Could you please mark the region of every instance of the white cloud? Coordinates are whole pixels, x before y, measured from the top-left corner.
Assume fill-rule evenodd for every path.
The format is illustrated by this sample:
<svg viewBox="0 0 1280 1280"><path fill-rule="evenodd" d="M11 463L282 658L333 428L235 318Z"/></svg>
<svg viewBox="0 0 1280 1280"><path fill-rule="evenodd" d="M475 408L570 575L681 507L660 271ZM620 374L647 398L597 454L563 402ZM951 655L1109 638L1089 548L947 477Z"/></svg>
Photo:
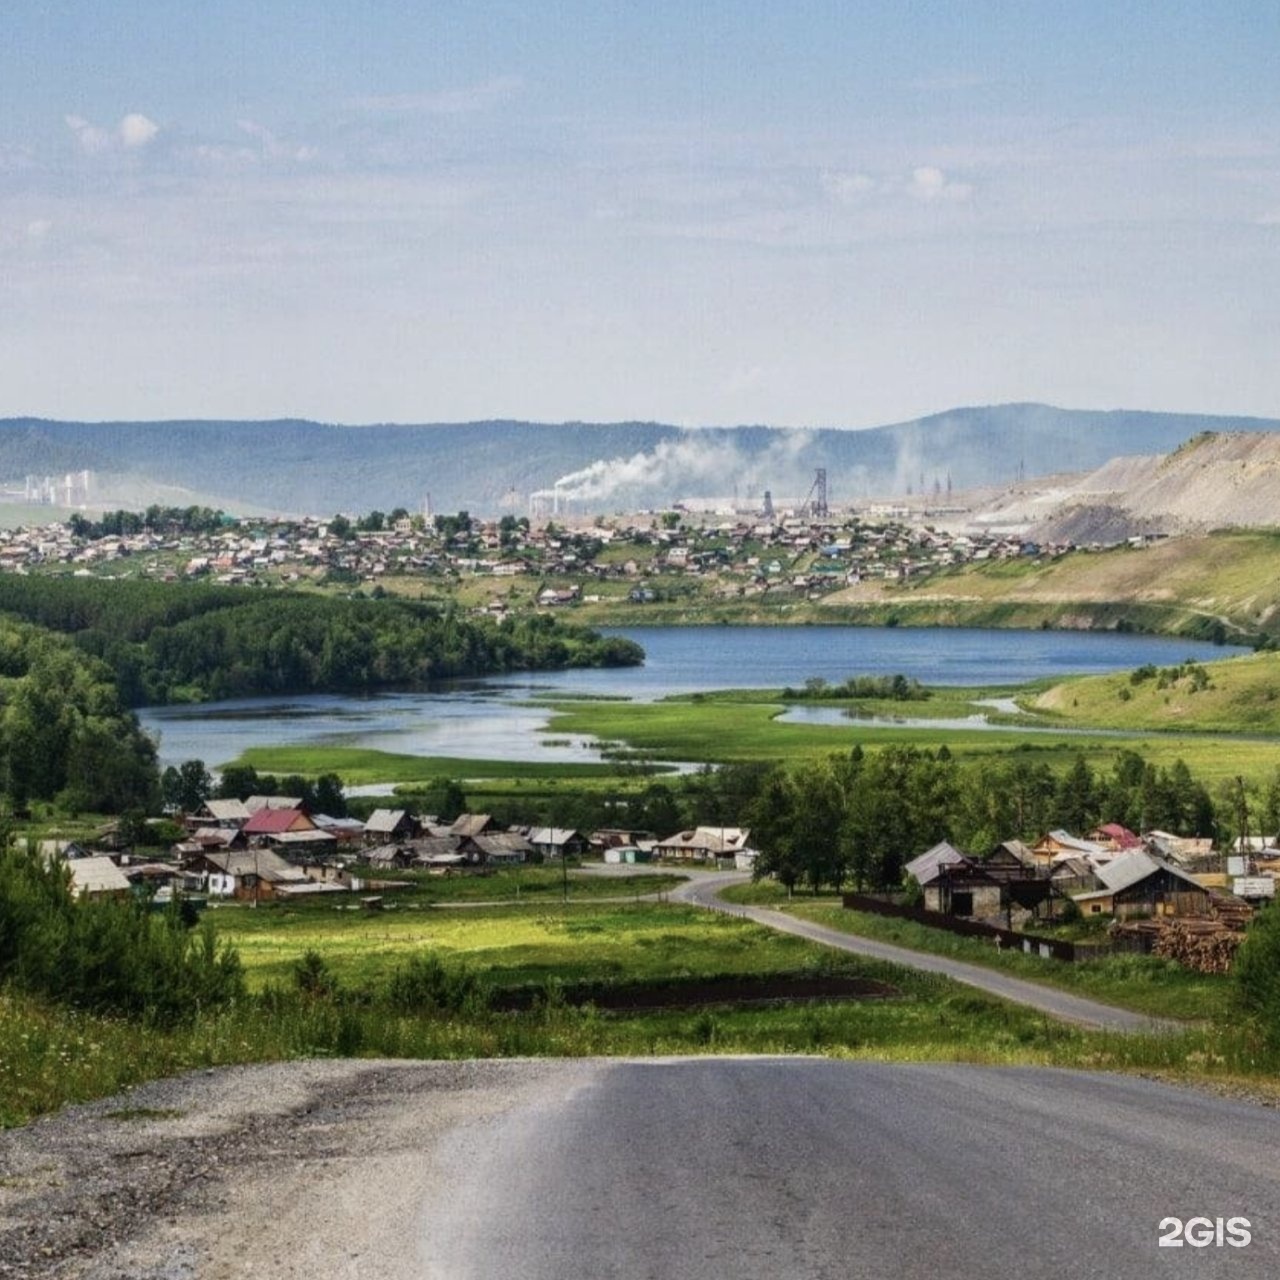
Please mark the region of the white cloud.
<svg viewBox="0 0 1280 1280"><path fill-rule="evenodd" d="M955 181L948 178L941 169L931 166L922 166L914 169L907 185L907 192L916 199L927 202L939 201L960 202L968 200L974 191L972 185Z"/></svg>
<svg viewBox="0 0 1280 1280"><path fill-rule="evenodd" d="M904 193L921 202L943 202L960 203L968 200L973 194L973 185L949 178L941 169L934 166L918 166L907 176L894 175L878 178L859 171L824 170L820 175L821 186L827 195L844 205L857 205L872 197L900 196Z"/></svg>
<svg viewBox="0 0 1280 1280"><path fill-rule="evenodd" d="M26 227L26 235L30 240L39 241L45 238L52 229L52 223L45 219L36 219L29 222Z"/></svg>
<svg viewBox="0 0 1280 1280"><path fill-rule="evenodd" d="M65 123L75 136L82 150L89 154L95 154L107 150L111 145L110 135L104 130L92 124L81 116L69 114L64 117Z"/></svg>
<svg viewBox="0 0 1280 1280"><path fill-rule="evenodd" d="M1262 215L1256 219L1256 224L1260 226L1280 226L1280 208Z"/></svg>
<svg viewBox="0 0 1280 1280"><path fill-rule="evenodd" d="M131 113L122 118L118 127L118 132L122 145L128 149L138 149L146 146L155 138L159 131L159 126L145 115L138 113Z"/></svg>
<svg viewBox="0 0 1280 1280"><path fill-rule="evenodd" d="M420 112L439 115L469 114L485 110L511 98L524 88L524 80L517 76L501 76L473 85L431 92L368 96L352 99L348 105L357 110L379 113L397 113Z"/></svg>
<svg viewBox="0 0 1280 1280"><path fill-rule="evenodd" d="M113 133L76 114L64 115L64 122L74 135L82 150L87 154L100 154L114 149L139 150L149 145L159 133L159 126L145 115L138 113L129 113L122 118Z"/></svg>

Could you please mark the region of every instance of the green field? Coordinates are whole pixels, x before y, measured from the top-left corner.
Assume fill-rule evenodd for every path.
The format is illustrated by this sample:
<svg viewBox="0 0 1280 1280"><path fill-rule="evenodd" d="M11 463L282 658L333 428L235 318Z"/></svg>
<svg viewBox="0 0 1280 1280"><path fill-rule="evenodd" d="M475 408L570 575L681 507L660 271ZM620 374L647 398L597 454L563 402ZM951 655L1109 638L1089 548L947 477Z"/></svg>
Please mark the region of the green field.
<svg viewBox="0 0 1280 1280"><path fill-rule="evenodd" d="M226 907L212 912L224 936L239 946L254 995L225 1008L202 1010L191 1024L166 1028L83 1014L11 991L0 990L0 1125L15 1124L69 1103L109 1094L146 1079L195 1068L323 1055L430 1058L718 1053L805 1053L893 1061L953 1061L1131 1070L1178 1079L1244 1081L1253 1093L1266 1092L1278 1064L1249 1030L1224 1018L1169 1035L1131 1036L1086 1032L940 978L833 951L741 920L671 904L595 904L372 913L340 911L323 902L304 906ZM607 1014L558 999L560 984L671 981L737 974L840 974L890 983L898 994L878 999ZM534 988L542 997L527 1012L496 1012L481 1007L417 1012L390 1007L385 998L389 976L414 956L436 957L452 972L471 971L487 989ZM294 965L309 951L316 953L338 986L331 994L309 996L293 990ZM833 912L821 903L804 911Z"/></svg>
<svg viewBox="0 0 1280 1280"><path fill-rule="evenodd" d="M1221 734L1280 734L1280 653L1266 652L1205 665L1201 673L1194 664L1064 680L1034 696L1027 694L1023 703L1029 710L1062 723L1141 730L1215 732Z"/></svg>
<svg viewBox="0 0 1280 1280"><path fill-rule="evenodd" d="M378 783L429 784L448 778L488 779L509 783L531 780L565 779L579 781L617 778L622 771L615 763L550 763L505 759L501 760L419 756L361 748L334 746L295 746L287 745L249 748L232 764L253 767L260 772L309 777L336 772L347 786Z"/></svg>
<svg viewBox="0 0 1280 1280"><path fill-rule="evenodd" d="M366 987L386 978L394 964L411 955L429 952L475 969L492 986L502 988L537 985L552 977L564 982L652 979L657 977L792 972L812 961L816 949L802 941L695 908L674 904L571 904L566 910L559 903L452 911L432 910L419 904L396 911L370 912L344 910L327 903L253 909L246 906L222 907L214 913L221 935L240 950L251 985L287 979L291 966L308 950L318 950L342 980Z"/></svg>
<svg viewBox="0 0 1280 1280"><path fill-rule="evenodd" d="M788 912L842 932L977 964L1092 999L1158 1017L1182 1021L1211 1021L1230 1011L1235 997L1229 977L1198 973L1161 958L1126 954L1071 964L1045 960L1010 950L998 950L983 939L961 936L914 921L843 909L835 896L813 899L800 895L789 901L778 885L763 883L731 888L723 895L730 901L782 904Z"/></svg>

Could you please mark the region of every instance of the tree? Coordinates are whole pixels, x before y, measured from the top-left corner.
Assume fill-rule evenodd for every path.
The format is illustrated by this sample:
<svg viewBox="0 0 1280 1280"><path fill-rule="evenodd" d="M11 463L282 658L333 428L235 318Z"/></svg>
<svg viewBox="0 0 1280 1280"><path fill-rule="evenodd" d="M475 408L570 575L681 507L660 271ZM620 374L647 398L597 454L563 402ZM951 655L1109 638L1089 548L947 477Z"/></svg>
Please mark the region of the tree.
<svg viewBox="0 0 1280 1280"><path fill-rule="evenodd" d="M313 800L315 811L333 817L346 817L348 810L341 779L335 774L329 773L320 776L314 783Z"/></svg>
<svg viewBox="0 0 1280 1280"><path fill-rule="evenodd" d="M1077 754L1070 768L1061 778L1057 790L1057 823L1063 828L1078 833L1088 830L1096 820L1096 797L1094 776L1083 754Z"/></svg>
<svg viewBox="0 0 1280 1280"><path fill-rule="evenodd" d="M162 794L166 807L185 813L197 812L213 794L213 780L203 761L197 759L183 762L178 768L168 767L162 776L161 783Z"/></svg>

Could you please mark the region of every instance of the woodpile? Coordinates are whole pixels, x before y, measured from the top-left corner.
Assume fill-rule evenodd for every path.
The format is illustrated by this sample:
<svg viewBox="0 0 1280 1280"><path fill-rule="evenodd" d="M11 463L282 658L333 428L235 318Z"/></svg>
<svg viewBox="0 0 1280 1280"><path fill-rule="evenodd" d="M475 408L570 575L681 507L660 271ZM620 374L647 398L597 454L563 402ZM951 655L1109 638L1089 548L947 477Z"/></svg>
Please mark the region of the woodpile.
<svg viewBox="0 0 1280 1280"><path fill-rule="evenodd" d="M1214 894L1210 900L1210 916L1225 926L1242 933L1246 930L1255 910L1249 903L1237 898Z"/></svg>
<svg viewBox="0 0 1280 1280"><path fill-rule="evenodd" d="M1205 973L1224 974L1230 971L1237 950L1244 937L1243 933L1212 919L1194 918L1179 919L1175 918L1163 922L1162 930L1155 940L1152 950L1153 954L1173 959L1187 968Z"/></svg>
<svg viewBox="0 0 1280 1280"><path fill-rule="evenodd" d="M1115 934L1141 940L1143 951L1176 961L1187 968L1206 973L1224 974L1229 972L1253 911L1249 905L1237 899L1216 895L1210 901L1210 915L1193 917L1162 917L1130 921L1114 926Z"/></svg>

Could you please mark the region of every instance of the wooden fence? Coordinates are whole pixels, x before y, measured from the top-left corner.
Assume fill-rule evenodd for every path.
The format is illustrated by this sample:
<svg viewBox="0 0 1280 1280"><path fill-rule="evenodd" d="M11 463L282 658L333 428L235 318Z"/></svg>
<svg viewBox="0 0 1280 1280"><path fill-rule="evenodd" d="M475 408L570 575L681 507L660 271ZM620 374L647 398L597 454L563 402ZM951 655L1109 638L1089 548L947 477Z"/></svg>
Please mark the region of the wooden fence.
<svg viewBox="0 0 1280 1280"><path fill-rule="evenodd" d="M999 946L1046 958L1069 962L1077 962L1110 954L1113 949L1109 943L1078 943L1028 934L981 922L907 906L879 896L847 893L842 898L845 909L864 911L880 915L912 920L930 927L942 929L957 935L992 939Z"/></svg>

